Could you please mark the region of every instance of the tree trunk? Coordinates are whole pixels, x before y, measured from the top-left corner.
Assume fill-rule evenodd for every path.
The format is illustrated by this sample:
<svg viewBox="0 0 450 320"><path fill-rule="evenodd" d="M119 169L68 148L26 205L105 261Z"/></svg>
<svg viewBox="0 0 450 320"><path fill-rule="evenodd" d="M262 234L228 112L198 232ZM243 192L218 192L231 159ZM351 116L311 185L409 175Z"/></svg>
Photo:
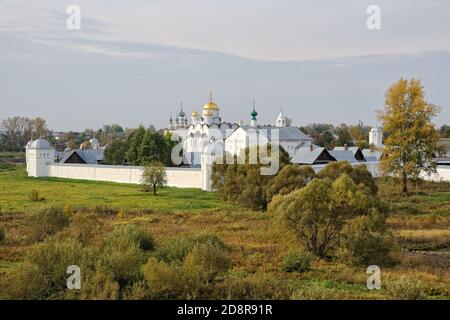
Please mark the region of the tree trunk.
<svg viewBox="0 0 450 320"><path fill-rule="evenodd" d="M156 195L156 184L153 184L153 195Z"/></svg>
<svg viewBox="0 0 450 320"><path fill-rule="evenodd" d="M407 176L408 175L404 174L402 176L402 181L403 193L408 193L407 182Z"/></svg>

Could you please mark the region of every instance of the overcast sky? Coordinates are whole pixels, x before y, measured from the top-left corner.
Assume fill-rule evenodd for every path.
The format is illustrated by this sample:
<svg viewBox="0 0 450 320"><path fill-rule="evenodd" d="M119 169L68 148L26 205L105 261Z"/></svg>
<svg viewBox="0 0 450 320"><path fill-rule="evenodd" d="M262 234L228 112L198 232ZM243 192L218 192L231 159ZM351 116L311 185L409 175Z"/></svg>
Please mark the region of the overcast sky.
<svg viewBox="0 0 450 320"><path fill-rule="evenodd" d="M252 98L256 99L260 123L273 123L281 106L297 126L312 122L355 123L359 120L375 126L375 110L382 106L387 87L401 77L416 77L422 80L426 90L427 100L441 106L442 111L436 123L450 123L450 1L446 0L239 0L70 0L0 0L0 119L15 115L44 117L54 130L79 130L116 122L126 127L135 127L140 124L165 127L170 113L176 113L180 101L184 101L185 111L200 110L212 88L224 120L249 122ZM81 7L81 30L66 30L67 8L71 3ZM366 26L368 5L378 5L381 9L381 30L371 31Z"/></svg>

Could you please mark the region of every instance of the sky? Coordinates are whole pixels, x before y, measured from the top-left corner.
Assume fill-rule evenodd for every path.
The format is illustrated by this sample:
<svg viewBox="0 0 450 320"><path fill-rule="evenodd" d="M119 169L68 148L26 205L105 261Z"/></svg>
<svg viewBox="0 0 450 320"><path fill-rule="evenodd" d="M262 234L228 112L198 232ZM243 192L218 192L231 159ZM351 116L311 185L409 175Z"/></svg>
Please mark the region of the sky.
<svg viewBox="0 0 450 320"><path fill-rule="evenodd" d="M259 123L273 124L281 107L297 126L315 122L325 122L334 124L363 122L369 125L377 125L375 111L383 106L385 90L400 77L421 79L429 102L441 106L441 113L434 121L439 125L450 122L450 1L446 0L239 0L69 0L0 0L0 119L16 115L45 118L50 128L57 130L80 130L100 127L104 124L116 123L132 128L140 124L166 127L170 114L175 115L182 100L185 111L200 110L211 89L224 121L249 123L252 100L256 100ZM67 30L67 6L75 4L81 9L81 30ZM366 11L371 4L380 7L381 30L368 30L366 23L369 15Z"/></svg>

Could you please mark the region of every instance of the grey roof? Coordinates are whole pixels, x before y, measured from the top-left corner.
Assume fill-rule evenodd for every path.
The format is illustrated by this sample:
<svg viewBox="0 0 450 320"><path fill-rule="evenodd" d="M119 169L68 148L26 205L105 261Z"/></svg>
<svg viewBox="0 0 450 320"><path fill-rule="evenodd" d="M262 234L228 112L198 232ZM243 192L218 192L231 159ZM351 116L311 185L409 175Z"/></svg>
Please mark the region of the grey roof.
<svg viewBox="0 0 450 320"><path fill-rule="evenodd" d="M352 151L342 150L336 150L336 148L333 150L328 152L337 160L340 161L346 161L350 163L352 163L357 162L357 161Z"/></svg>
<svg viewBox="0 0 450 320"><path fill-rule="evenodd" d="M312 141L313 139L304 133L296 127L282 127L264 126L260 126L254 127L250 125L244 125L240 127L246 131L250 129L256 130L258 133L260 129L267 130L267 136L270 141L273 129L278 130L279 136L279 141Z"/></svg>
<svg viewBox="0 0 450 320"><path fill-rule="evenodd" d="M332 150L337 151L351 151L354 155L361 149L358 147L347 147L343 146L345 147L336 147Z"/></svg>
<svg viewBox="0 0 450 320"><path fill-rule="evenodd" d="M312 149L312 151L310 147L301 147L296 149L296 151L291 160L292 163L307 164L314 164L314 163L321 154L322 152L326 151L326 149L322 147L317 147Z"/></svg>
<svg viewBox="0 0 450 320"><path fill-rule="evenodd" d="M39 149L48 150L52 149L52 148L49 143L49 142L44 139L38 139L34 141L27 147L30 149Z"/></svg>
<svg viewBox="0 0 450 320"><path fill-rule="evenodd" d="M371 149L363 149L362 152L367 162L368 161L377 161L381 159L382 153L381 151L377 150L372 151Z"/></svg>
<svg viewBox="0 0 450 320"><path fill-rule="evenodd" d="M98 164L98 160L99 161L103 160L104 152L103 154L103 149L77 149L69 152L65 154L63 158L60 161L60 163L65 163L68 159L73 153L77 153L83 161L87 164Z"/></svg>

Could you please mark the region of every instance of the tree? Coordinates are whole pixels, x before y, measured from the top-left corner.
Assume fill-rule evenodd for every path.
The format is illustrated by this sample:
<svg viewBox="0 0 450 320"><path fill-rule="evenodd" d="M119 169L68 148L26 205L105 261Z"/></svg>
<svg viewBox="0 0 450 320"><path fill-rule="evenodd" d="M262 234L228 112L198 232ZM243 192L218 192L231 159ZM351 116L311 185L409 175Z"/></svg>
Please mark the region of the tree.
<svg viewBox="0 0 450 320"><path fill-rule="evenodd" d="M130 147L127 152L126 157L129 163L133 165L140 165L139 152L140 149L142 144L142 141L146 132L145 128L141 125L133 134L130 143Z"/></svg>
<svg viewBox="0 0 450 320"><path fill-rule="evenodd" d="M284 195L288 194L293 191L300 188L304 187L308 182L312 180L315 176L314 170L309 166L303 166L296 164L290 164L281 169L277 176L269 182L266 189L266 193L267 201L270 202L274 196L279 194Z"/></svg>
<svg viewBox="0 0 450 320"><path fill-rule="evenodd" d="M315 143L320 146L324 147L329 150L334 148L335 143L335 139L333 135L330 131L325 131L323 132L315 138Z"/></svg>
<svg viewBox="0 0 450 320"><path fill-rule="evenodd" d="M165 163L167 151L167 142L162 134L151 129L147 129L143 137L139 151L138 156L139 154L139 162L144 163L154 161L159 161Z"/></svg>
<svg viewBox="0 0 450 320"><path fill-rule="evenodd" d="M264 165L260 163L259 147L255 147L251 150L246 147L245 154L246 164L214 164L212 170L211 179L212 177L212 185L214 189L218 190L219 195L225 200L234 202L251 209L256 210L266 210L268 202L266 190L268 184L277 175L261 175L261 169ZM279 145L279 156L278 161L280 170L289 163L289 154ZM249 157L250 151L257 153L257 164L249 164ZM270 159L271 153L271 146L267 145L267 155Z"/></svg>
<svg viewBox="0 0 450 320"><path fill-rule="evenodd" d="M450 138L450 125L442 125L440 129L440 134L442 138Z"/></svg>
<svg viewBox="0 0 450 320"><path fill-rule="evenodd" d="M337 137L336 142L336 146L345 146L343 145L351 146L353 145L353 141L351 136L350 133L349 128L345 125L340 125L342 126L338 127L335 129Z"/></svg>
<svg viewBox="0 0 450 320"><path fill-rule="evenodd" d="M166 170L163 163L156 161L154 161L149 163L144 167L142 175L142 190L147 192L151 189L153 190L153 194L156 195L157 191L157 187L161 187L167 184L167 179Z"/></svg>
<svg viewBox="0 0 450 320"><path fill-rule="evenodd" d="M104 158L104 162L108 164L117 165L124 164L126 161L126 154L129 148L129 141L117 138L112 141L110 145L106 148Z"/></svg>
<svg viewBox="0 0 450 320"><path fill-rule="evenodd" d="M387 175L389 174L401 179L403 193L408 193L407 180L418 179L422 172L429 174L436 173L436 164L433 160L434 155L438 150L437 144L439 137L434 125L431 120L439 111L437 107L425 101L424 96L424 89L420 81L416 79L407 80L401 79L387 90L384 109L379 111L379 118L383 125L384 131L388 133L385 143L384 152L387 156L381 160L380 165L382 172Z"/></svg>
<svg viewBox="0 0 450 320"><path fill-rule="evenodd" d="M344 174L332 183L330 179L313 179L306 187L296 190L285 196L276 196L269 205L269 213L278 219L282 224L295 233L299 241L313 254L320 257L325 257L338 247L341 232L346 223L356 217L369 214L377 205L376 199L369 193L367 188L356 185L350 177Z"/></svg>

